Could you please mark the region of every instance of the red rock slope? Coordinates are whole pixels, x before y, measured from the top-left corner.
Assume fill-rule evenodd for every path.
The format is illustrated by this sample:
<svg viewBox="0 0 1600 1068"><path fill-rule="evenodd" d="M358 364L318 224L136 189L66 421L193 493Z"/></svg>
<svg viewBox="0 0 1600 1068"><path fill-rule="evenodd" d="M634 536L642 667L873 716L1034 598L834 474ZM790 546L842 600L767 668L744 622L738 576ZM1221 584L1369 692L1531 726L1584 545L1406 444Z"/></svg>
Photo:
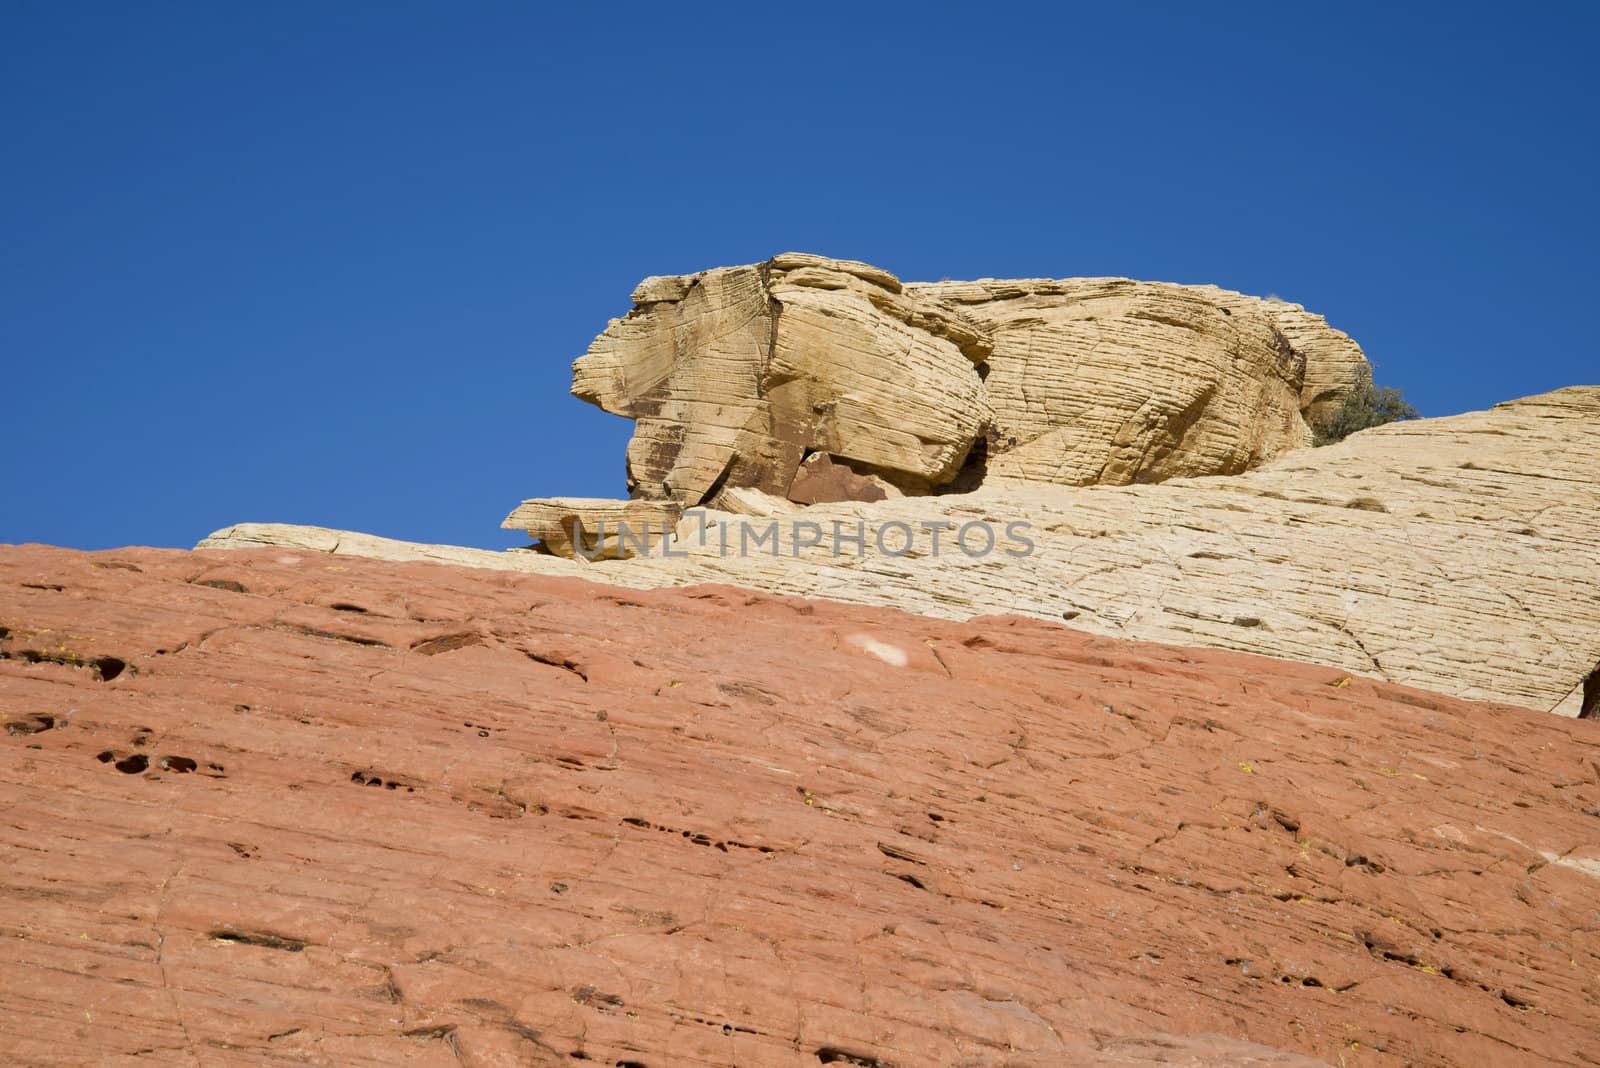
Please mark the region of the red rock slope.
<svg viewBox="0 0 1600 1068"><path fill-rule="evenodd" d="M277 552L77 552L28 547L0 551L0 702L5 862L0 878L0 1060L8 1064L874 1065L1249 1064L1600 1064L1600 724L1469 703L1248 655L1124 643L1012 617L962 623L708 587L644 593L527 575Z"/></svg>

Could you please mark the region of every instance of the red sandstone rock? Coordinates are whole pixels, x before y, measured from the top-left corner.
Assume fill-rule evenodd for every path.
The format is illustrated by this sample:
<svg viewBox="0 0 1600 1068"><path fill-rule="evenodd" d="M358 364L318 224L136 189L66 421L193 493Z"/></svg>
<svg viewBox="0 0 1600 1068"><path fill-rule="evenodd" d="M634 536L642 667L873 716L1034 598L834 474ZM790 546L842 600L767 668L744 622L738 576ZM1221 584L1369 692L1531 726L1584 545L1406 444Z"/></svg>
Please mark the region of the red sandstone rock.
<svg viewBox="0 0 1600 1068"><path fill-rule="evenodd" d="M796 504L807 505L823 502L858 501L870 502L886 499L888 483L880 478L855 472L847 464L834 462L828 454L819 452L810 454L800 465L788 490L788 499Z"/></svg>
<svg viewBox="0 0 1600 1068"><path fill-rule="evenodd" d="M76 551L0 549L0 776L6 863L0 878L0 1058L9 1064L678 1065L1595 1064L1600 992L1600 724L1454 700L1277 660L1114 641L1012 617L959 623L712 587L639 592L511 573L279 552Z"/></svg>

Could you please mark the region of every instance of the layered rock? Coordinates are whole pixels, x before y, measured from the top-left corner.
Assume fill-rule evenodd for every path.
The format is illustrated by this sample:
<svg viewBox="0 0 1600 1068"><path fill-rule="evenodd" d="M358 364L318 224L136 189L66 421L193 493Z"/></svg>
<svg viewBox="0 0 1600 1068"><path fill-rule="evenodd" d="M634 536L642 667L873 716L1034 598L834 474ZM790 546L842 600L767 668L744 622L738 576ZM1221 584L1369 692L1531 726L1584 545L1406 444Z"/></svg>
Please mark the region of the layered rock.
<svg viewBox="0 0 1600 1068"><path fill-rule="evenodd" d="M907 293L952 305L993 339L984 391L994 413L988 439L987 474L1065 485L1155 483L1172 477L1235 474L1311 441L1307 418L1339 405L1370 371L1358 345L1297 305L1271 302L1215 288L1094 277L1090 279L985 281L910 285Z"/></svg>
<svg viewBox="0 0 1600 1068"><path fill-rule="evenodd" d="M1600 871L1600 726L1441 697L1321 667L1113 640L1015 616L959 622L719 588L624 592L591 582L296 551L96 553L0 548L0 789L8 860L0 874L0 1060L7 1064L674 1065L1218 1065L1591 1064L1600 960L1593 905ZM1581 538L1584 517L1555 508L1532 521L1545 537ZM1480 489L1520 484L1479 451ZM586 573L638 574L651 560L591 564ZM1123 500L1170 487L1056 492ZM1393 435L1373 436L1400 453L1422 443Z"/></svg>
<svg viewBox="0 0 1600 1068"><path fill-rule="evenodd" d="M675 531L681 510L673 501L631 500L623 501L587 498L550 498L525 502L506 519L504 526L527 531L555 554L571 558L596 559L625 558L647 552L652 542L657 542Z"/></svg>
<svg viewBox="0 0 1600 1068"><path fill-rule="evenodd" d="M819 451L884 473L893 481L924 488L951 480L987 418L975 365L989 353L988 340L938 302L910 298L892 275L864 264L790 253L759 265L718 269L690 276L646 279L634 292L635 310L609 327L574 366L573 394L637 422L627 453L628 484L633 496L699 505L721 484L785 493L806 454Z"/></svg>
<svg viewBox="0 0 1600 1068"><path fill-rule="evenodd" d="M1371 380L1371 368L1359 346L1346 334L1329 326L1323 317L1306 311L1302 306L1275 299L1263 301L1265 313L1293 350L1305 355L1305 373L1301 396L1301 413L1313 427L1335 415L1352 392Z"/></svg>
<svg viewBox="0 0 1600 1068"><path fill-rule="evenodd" d="M219 547L291 545L344 554L436 559L589 578L640 587L712 582L902 608L957 620L1005 611L1060 622L1096 633L1256 652L1324 665L1446 693L1573 715L1600 700L1600 683L1584 684L1600 661L1600 602L1590 592L1600 568L1600 452L1592 444L1600 413L1600 387L1576 387L1456 417L1413 421L1359 433L1338 446L1298 451L1232 478L1174 479L1155 485L1069 487L994 477L970 494L817 505L787 513L754 490L736 502L741 511L766 511L761 520L692 511L680 525L679 557L587 564L534 554L419 547L338 532L247 524L220 531L202 544ZM1015 519L1031 523L1032 554L967 557L945 537L945 551L934 557L923 524L984 522L1000 529ZM874 533L898 522L919 533L913 557L879 552ZM774 517L781 526L777 556L764 540L753 552L738 553L746 527L759 534ZM828 535L815 545L796 545L800 522L814 523ZM867 552L832 538L834 522L847 534L864 527Z"/></svg>
<svg viewBox="0 0 1600 1068"><path fill-rule="evenodd" d="M1336 408L1369 373L1358 345L1300 307L1212 288L1103 278L908 284L871 265L790 252L760 264L645 279L633 292L634 310L608 327L574 365L573 394L637 422L627 453L627 483L631 496L692 506L711 502L722 489L751 489L805 503L970 489L989 476L1011 476L1063 485L1122 484L1243 471L1311 441L1306 419ZM802 465L815 456L855 477L833 480L833 498L819 498ZM548 550L571 556L560 538L545 543Z"/></svg>

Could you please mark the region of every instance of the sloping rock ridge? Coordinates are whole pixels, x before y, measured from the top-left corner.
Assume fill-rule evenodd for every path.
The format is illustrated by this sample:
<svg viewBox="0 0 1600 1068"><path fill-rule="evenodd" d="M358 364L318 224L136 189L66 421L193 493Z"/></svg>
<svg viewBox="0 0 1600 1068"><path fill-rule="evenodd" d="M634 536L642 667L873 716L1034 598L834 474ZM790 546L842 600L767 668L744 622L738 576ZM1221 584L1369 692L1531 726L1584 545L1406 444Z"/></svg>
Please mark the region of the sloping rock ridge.
<svg viewBox="0 0 1600 1068"><path fill-rule="evenodd" d="M1600 869L1600 724L1451 699L1325 667L1111 639L1016 615L960 622L723 587L638 591L562 578L292 550L79 552L0 548L0 790L6 812L0 950L0 1057L6 1064L807 1066L1304 1065L1596 1065L1600 964L1594 905ZM1537 520L1545 537L1579 528L1558 509Z"/></svg>
<svg viewBox="0 0 1600 1068"><path fill-rule="evenodd" d="M680 520L671 558L660 548L631 559L587 561L520 551L498 552L412 544L314 528L240 523L201 542L208 547L292 546L343 555L425 559L589 578L634 588L721 582L774 592L892 606L952 619L1011 612L1100 634L1254 652L1365 674L1448 694L1573 715L1600 707L1600 600L1592 592L1600 567L1600 452L1593 444L1600 413L1600 387L1574 387L1459 416L1405 422L1363 432L1335 446L1300 450L1227 478L1175 478L1153 485L1070 487L1030 479L989 477L970 493L798 505L755 488L724 489L717 502L742 514L693 508ZM1027 522L1032 553L967 556L948 533L936 556L926 524L979 522L1002 531L1012 521ZM749 551L724 553L724 545L752 544L776 518L780 536ZM904 543L900 523L915 535L910 556L879 551L879 534L892 551ZM815 523L826 535L809 546L797 523ZM859 532L868 550L860 553L846 538Z"/></svg>

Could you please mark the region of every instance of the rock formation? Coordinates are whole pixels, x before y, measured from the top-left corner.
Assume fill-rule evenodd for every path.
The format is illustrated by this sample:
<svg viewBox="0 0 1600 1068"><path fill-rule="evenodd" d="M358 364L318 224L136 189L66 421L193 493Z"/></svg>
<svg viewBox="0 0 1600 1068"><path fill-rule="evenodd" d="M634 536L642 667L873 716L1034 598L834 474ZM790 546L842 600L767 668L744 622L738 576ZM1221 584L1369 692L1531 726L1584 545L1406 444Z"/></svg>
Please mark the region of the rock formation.
<svg viewBox="0 0 1600 1068"><path fill-rule="evenodd" d="M1600 387L1575 387L1456 417L1413 421L1363 432L1336 446L1293 451L1252 471L1228 478L1175 478L1156 485L1074 487L992 476L972 493L798 506L758 490L724 491L720 500L745 513L770 513L780 520L781 547L722 556L722 544L739 545L744 527L762 528L773 520L694 509L679 523L678 559L660 555L590 564L532 553L421 547L348 533L248 524L221 530L201 544L217 547L289 545L335 553L439 560L585 577L637 588L717 582L864 604L885 604L952 619L1013 612L1102 634L1263 653L1468 697L1575 715L1584 707L1585 681L1600 660L1600 603L1589 592L1600 569L1600 451L1594 448L1594 428L1600 421ZM1035 551L1023 558L996 553L972 559L950 546L934 557L922 524L1028 521ZM918 531L915 556L897 558L876 550L874 533L897 522ZM833 523L852 533L862 523L871 552L834 552ZM817 545L796 546L795 523L817 523L828 535Z"/></svg>
<svg viewBox="0 0 1600 1068"><path fill-rule="evenodd" d="M526 501L507 518L506 524L516 529L537 530L545 548L554 554L570 558L607 559L625 558L645 551L650 541L674 531L681 511L673 501L639 500L623 501L587 498L550 498Z"/></svg>
<svg viewBox="0 0 1600 1068"><path fill-rule="evenodd" d="M1174 477L1239 473L1311 440L1307 420L1337 407L1371 373L1358 345L1297 305L1248 297L1210 286L1188 286L1115 279L1066 279L908 285L908 294L949 304L993 341L984 393L994 412L986 447L987 474L1065 485L1153 483Z"/></svg>
<svg viewBox="0 0 1600 1068"><path fill-rule="evenodd" d="M923 489L951 481L988 418L977 367L992 351L987 337L939 302L909 297L894 276L868 265L791 253L758 265L718 269L690 276L645 279L634 292L635 310L609 327L574 366L573 394L637 422L627 453L628 487L635 497L700 504L723 485L748 486L783 495L806 453L818 450L882 473L892 481Z"/></svg>
<svg viewBox="0 0 1600 1068"><path fill-rule="evenodd" d="M637 422L626 456L631 496L692 506L710 502L722 488L750 488L790 498L803 461L815 454L854 471L863 485L850 500L972 486L987 473L1068 485L1149 483L1179 476L1237 473L1310 440L1306 417L1338 405L1369 373L1359 346L1297 305L1266 301L1211 287L1099 279L995 281L905 285L886 271L859 263L790 252L761 264L647 279L634 290L634 310L608 327L574 366L573 394Z"/></svg>
<svg viewBox="0 0 1600 1068"><path fill-rule="evenodd" d="M635 592L561 578L293 551L0 550L0 778L7 840L0 964L0 1061L9 1064L845 1066L1594 1064L1600 957L1593 907L1600 871L1600 727L1502 706L1467 703L1319 666L1109 639L1017 616L959 622L719 587ZM1549 400L1438 427L1363 435L1319 469L1275 468L1279 481L1230 491L1252 528L1197 537L1164 568L1258 570L1277 554L1262 495L1283 486L1279 507L1328 529L1366 527L1370 556L1391 561L1403 606L1412 570L1437 559L1441 583L1465 589L1437 540L1407 549L1398 521L1424 505L1371 465L1373 454L1550 429ZM1586 515L1552 502L1520 535L1505 527L1531 476L1480 446L1473 469L1407 469L1414 479L1475 488L1480 514L1436 518L1482 548L1479 526L1527 548L1491 562L1549 566L1541 539L1587 554ZM1091 498L1165 510L1151 495L1200 492L1195 484L1068 490L1074 552L1106 543ZM643 559L589 564L585 574L641 574ZM1191 498L1206 523L1227 511L1222 494ZM1254 611L1265 632L1291 610L1272 600ZM1486 631L1500 626L1487 593L1478 610ZM1382 499L1390 511L1343 507L1356 497ZM1194 597L1167 602L1205 615Z"/></svg>

